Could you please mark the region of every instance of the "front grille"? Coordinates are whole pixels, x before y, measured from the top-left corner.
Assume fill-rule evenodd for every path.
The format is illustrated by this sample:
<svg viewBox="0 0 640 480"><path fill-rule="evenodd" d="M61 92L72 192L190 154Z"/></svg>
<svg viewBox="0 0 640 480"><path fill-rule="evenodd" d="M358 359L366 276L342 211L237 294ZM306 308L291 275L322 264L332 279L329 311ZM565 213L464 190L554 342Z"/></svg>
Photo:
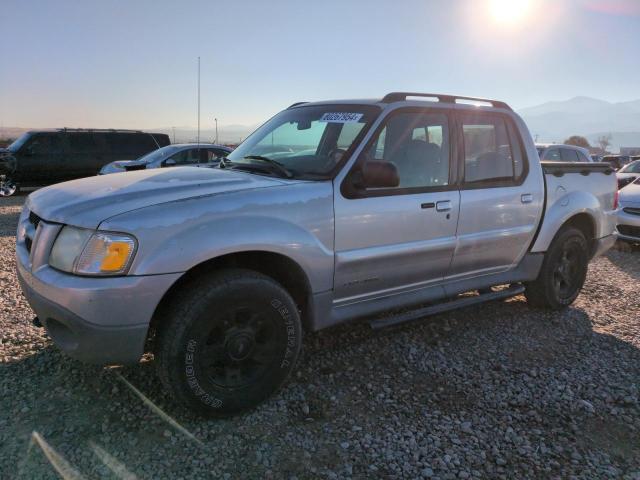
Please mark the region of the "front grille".
<svg viewBox="0 0 640 480"><path fill-rule="evenodd" d="M29 214L29 221L34 227L34 229L37 229L39 222L40 224L41 219L39 216L32 211Z"/></svg>
<svg viewBox="0 0 640 480"><path fill-rule="evenodd" d="M623 225L618 225L617 228L620 234L627 236L640 238L640 227L635 226Z"/></svg>
<svg viewBox="0 0 640 480"><path fill-rule="evenodd" d="M640 208L628 207L626 207L622 210L626 213L632 214L635 215L640 215Z"/></svg>

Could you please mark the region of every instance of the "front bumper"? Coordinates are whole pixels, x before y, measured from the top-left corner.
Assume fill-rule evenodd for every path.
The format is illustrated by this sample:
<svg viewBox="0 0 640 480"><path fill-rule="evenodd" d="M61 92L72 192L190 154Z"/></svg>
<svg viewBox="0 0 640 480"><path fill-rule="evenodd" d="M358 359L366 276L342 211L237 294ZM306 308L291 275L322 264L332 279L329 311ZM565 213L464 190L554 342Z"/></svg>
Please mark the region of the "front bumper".
<svg viewBox="0 0 640 480"><path fill-rule="evenodd" d="M130 276L103 278L84 277L62 273L39 261L47 242L47 224L43 221L38 227L32 248L28 249L23 237L19 235L16 248L18 278L24 295L55 344L69 356L86 362L100 364L124 364L137 362L142 355L149 325L154 312L161 299L173 283L180 277L181 273L147 276Z"/></svg>
<svg viewBox="0 0 640 480"><path fill-rule="evenodd" d="M634 242L640 242L640 208L628 207L623 207L618 211L617 223L618 237L623 240ZM635 213L629 213L629 211L633 211Z"/></svg>

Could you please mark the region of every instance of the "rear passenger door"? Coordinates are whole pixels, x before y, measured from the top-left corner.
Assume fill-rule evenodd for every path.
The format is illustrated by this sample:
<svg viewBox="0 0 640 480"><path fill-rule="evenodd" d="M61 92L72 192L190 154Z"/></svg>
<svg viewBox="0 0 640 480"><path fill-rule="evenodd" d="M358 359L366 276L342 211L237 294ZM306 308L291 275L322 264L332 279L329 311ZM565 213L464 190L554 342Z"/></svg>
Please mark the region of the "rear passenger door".
<svg viewBox="0 0 640 480"><path fill-rule="evenodd" d="M457 233L458 241L448 278L463 278L505 271L517 264L525 253L533 238L544 198L543 182L539 171L530 172L522 141L512 121L507 115L471 112L458 114L458 130L461 147L462 169L461 202Z"/></svg>

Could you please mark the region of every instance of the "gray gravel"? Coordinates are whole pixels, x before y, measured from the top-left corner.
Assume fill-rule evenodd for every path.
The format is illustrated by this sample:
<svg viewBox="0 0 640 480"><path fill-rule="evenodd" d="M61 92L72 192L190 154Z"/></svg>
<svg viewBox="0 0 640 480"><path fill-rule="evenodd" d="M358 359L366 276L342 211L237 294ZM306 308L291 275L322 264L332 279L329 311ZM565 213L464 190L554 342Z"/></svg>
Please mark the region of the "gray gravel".
<svg viewBox="0 0 640 480"><path fill-rule="evenodd" d="M416 324L374 332L365 324L354 324L307 336L300 365L285 390L255 411L229 420L205 421L176 406L162 391L154 376L151 358L134 368L102 368L84 365L60 355L43 332L30 324L33 314L19 290L14 271L14 232L23 196L0 201L0 478L57 478L56 468L69 478L316 478L613 478L640 479L640 251L613 251L591 265L586 288L573 307L559 314L531 310L522 297L438 316Z"/></svg>

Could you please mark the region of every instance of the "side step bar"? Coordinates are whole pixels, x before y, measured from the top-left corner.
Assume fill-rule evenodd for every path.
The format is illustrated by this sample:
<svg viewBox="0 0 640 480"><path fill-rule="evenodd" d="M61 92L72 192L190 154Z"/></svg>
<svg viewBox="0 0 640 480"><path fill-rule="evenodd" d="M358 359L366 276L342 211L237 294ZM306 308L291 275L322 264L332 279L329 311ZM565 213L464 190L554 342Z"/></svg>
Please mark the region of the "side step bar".
<svg viewBox="0 0 640 480"><path fill-rule="evenodd" d="M518 284L509 287L503 290L477 295L479 296L466 297L421 308L390 316L377 319L370 321L370 325L372 329L378 329L417 320L424 317L457 309L472 306L490 301L503 299L518 295L524 292L525 286Z"/></svg>

